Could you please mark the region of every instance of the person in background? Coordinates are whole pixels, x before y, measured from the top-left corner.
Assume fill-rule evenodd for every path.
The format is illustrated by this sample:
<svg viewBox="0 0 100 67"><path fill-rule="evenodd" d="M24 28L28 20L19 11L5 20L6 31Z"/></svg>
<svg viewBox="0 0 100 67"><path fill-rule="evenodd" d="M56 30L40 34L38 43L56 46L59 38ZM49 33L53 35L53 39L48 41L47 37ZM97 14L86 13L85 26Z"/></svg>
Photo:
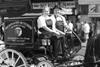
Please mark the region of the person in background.
<svg viewBox="0 0 100 67"><path fill-rule="evenodd" d="M65 32L66 32L66 33L65 37L67 42L66 42L69 49L72 50L73 46L74 46L73 43L72 35L73 33L73 27L74 27L72 22L70 21L72 20L68 20L67 23L68 26ZM69 52L72 53L72 51Z"/></svg>
<svg viewBox="0 0 100 67"><path fill-rule="evenodd" d="M93 36L94 34L94 28L95 24L91 22L90 22L89 26L90 24L90 29L89 38Z"/></svg>
<svg viewBox="0 0 100 67"><path fill-rule="evenodd" d="M100 28L99 24L100 22L98 20L97 25L95 30L95 34L90 38L89 39L87 43L87 45L86 49L84 62L88 63L88 62L90 63L83 66L85 67L100 67L100 65L97 61L99 61L100 59L100 50L99 52L100 46ZM97 62L97 64L92 64L95 63L96 63Z"/></svg>
<svg viewBox="0 0 100 67"><path fill-rule="evenodd" d="M82 26L82 30L84 34L83 35L85 40L87 41L89 39L90 27L90 26L86 21L82 23L83 25Z"/></svg>
<svg viewBox="0 0 100 67"><path fill-rule="evenodd" d="M76 24L76 32L80 37L81 27L81 23L78 21Z"/></svg>
<svg viewBox="0 0 100 67"><path fill-rule="evenodd" d="M66 33L71 34L72 34L73 28L74 27L72 22L70 21L72 20L68 20L67 25L68 25L68 29L67 29Z"/></svg>
<svg viewBox="0 0 100 67"><path fill-rule="evenodd" d="M71 36L73 31L73 27L74 27L72 22L70 21L72 20L68 20L67 23L68 26L66 30L65 28L66 35L66 38L69 39L71 39Z"/></svg>

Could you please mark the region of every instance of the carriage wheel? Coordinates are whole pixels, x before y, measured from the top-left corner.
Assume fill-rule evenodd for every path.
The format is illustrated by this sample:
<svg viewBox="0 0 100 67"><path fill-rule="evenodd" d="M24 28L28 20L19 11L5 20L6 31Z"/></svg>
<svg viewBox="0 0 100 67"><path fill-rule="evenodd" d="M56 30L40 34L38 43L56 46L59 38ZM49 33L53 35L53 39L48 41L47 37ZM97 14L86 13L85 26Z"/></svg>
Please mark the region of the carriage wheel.
<svg viewBox="0 0 100 67"><path fill-rule="evenodd" d="M28 67L27 64L27 63L23 55L15 50L11 49L5 49L4 51L0 52L0 67Z"/></svg>
<svg viewBox="0 0 100 67"><path fill-rule="evenodd" d="M37 67L54 67L52 63L48 61L42 61L38 63Z"/></svg>
<svg viewBox="0 0 100 67"><path fill-rule="evenodd" d="M82 55L77 55L72 59L75 60L79 60L83 61L84 60L84 56Z"/></svg>

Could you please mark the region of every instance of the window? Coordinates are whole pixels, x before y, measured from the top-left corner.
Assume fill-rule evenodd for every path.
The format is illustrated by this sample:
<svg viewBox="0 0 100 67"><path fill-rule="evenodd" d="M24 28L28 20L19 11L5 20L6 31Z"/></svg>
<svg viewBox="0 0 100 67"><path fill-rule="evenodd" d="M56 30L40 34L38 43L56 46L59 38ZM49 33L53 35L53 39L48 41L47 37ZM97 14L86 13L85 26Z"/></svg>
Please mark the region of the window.
<svg viewBox="0 0 100 67"><path fill-rule="evenodd" d="M87 15L88 13L88 5L80 5L79 12L79 14L83 15Z"/></svg>
<svg viewBox="0 0 100 67"><path fill-rule="evenodd" d="M25 1L29 1L27 0L0 0L0 3L7 2L18 2Z"/></svg>
<svg viewBox="0 0 100 67"><path fill-rule="evenodd" d="M13 16L25 13L26 12L31 10L31 7L28 0L0 0L0 15L3 16L8 16L12 15Z"/></svg>

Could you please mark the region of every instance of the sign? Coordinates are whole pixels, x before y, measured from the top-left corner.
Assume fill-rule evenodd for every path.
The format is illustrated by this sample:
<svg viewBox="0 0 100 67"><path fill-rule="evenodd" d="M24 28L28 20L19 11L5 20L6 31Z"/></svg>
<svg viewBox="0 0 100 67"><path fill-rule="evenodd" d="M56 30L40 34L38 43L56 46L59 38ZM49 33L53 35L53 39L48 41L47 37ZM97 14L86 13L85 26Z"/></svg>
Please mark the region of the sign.
<svg viewBox="0 0 100 67"><path fill-rule="evenodd" d="M62 3L60 4L61 8L75 8L75 1L62 1L64 2L60 2Z"/></svg>
<svg viewBox="0 0 100 67"><path fill-rule="evenodd" d="M43 2L41 3L32 3L33 7L33 9L42 9L47 5L51 8L53 8L56 4L57 6L57 2L47 2L49 3L45 2L47 3Z"/></svg>
<svg viewBox="0 0 100 67"><path fill-rule="evenodd" d="M96 5L95 4L91 4L91 6L90 4L88 9L89 11L87 12L92 13L96 12Z"/></svg>
<svg viewBox="0 0 100 67"><path fill-rule="evenodd" d="M64 9L64 8L59 12L62 14L69 14L67 15L73 14L73 13L72 9Z"/></svg>
<svg viewBox="0 0 100 67"><path fill-rule="evenodd" d="M58 5L58 2L44 2L40 3L32 3L33 7L33 9L43 9L43 7L47 5L51 8L52 8L56 5ZM61 8L74 8L75 6L75 2L73 1L61 1L60 4Z"/></svg>
<svg viewBox="0 0 100 67"><path fill-rule="evenodd" d="M20 44L18 45L25 44L32 44L33 43L33 39L31 38L33 38L32 34L33 36L32 32L32 28L33 30L32 25L32 21L22 20L24 21L13 20L11 21L9 21L5 22L5 39L6 43L16 43L17 45Z"/></svg>
<svg viewBox="0 0 100 67"><path fill-rule="evenodd" d="M5 0L0 0L0 3L5 2L19 2L19 0ZM21 1L28 1L26 0L20 0Z"/></svg>

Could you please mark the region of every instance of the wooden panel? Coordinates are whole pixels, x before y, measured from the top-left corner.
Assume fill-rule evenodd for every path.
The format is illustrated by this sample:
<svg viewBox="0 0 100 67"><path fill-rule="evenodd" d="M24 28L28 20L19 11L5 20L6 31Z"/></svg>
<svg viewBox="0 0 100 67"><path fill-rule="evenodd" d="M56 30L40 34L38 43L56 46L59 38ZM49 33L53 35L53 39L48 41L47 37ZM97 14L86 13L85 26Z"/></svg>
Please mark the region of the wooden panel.
<svg viewBox="0 0 100 67"><path fill-rule="evenodd" d="M0 0L0 15L3 16L14 16L18 15L19 17L19 15L24 13L28 11L29 9L30 11L30 6L31 8L29 1L30 0L2 0L4 1Z"/></svg>
<svg viewBox="0 0 100 67"><path fill-rule="evenodd" d="M7 45L13 46L17 45L18 46L24 46L22 45L27 46L32 46L32 45L34 42L34 35L35 31L34 33L35 30L33 29L35 21L33 21L37 18L32 18L28 17L24 18L25 17L17 17L13 18L5 19L5 36L4 34L5 38L4 39L6 40L4 40Z"/></svg>

